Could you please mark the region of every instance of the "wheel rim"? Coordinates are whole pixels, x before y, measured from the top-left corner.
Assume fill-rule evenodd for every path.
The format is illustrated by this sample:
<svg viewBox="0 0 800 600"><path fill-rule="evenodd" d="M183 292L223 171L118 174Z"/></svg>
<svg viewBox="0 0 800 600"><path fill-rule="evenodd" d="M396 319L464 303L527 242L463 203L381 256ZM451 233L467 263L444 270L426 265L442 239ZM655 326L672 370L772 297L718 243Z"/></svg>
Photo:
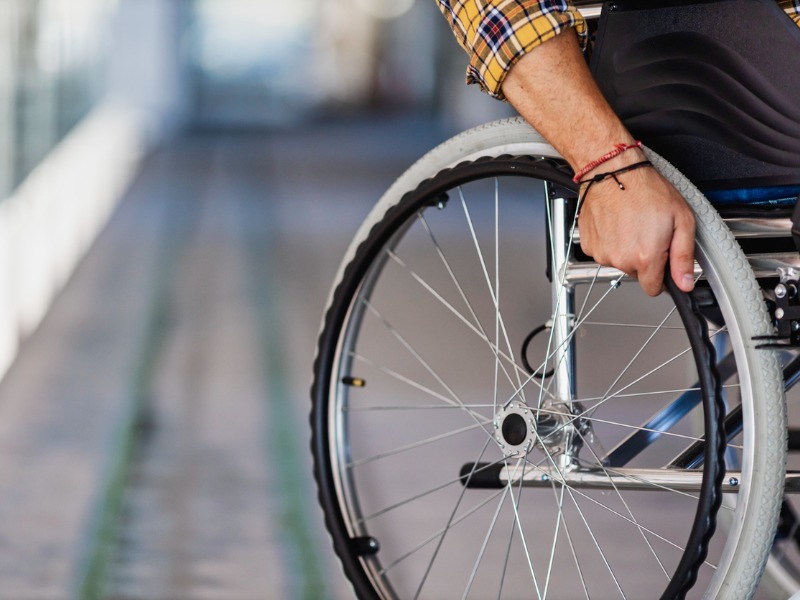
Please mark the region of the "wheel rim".
<svg viewBox="0 0 800 600"><path fill-rule="evenodd" d="M384 526L384 532L376 534L380 527L373 527L375 521L394 511L402 510L397 502L404 503L403 506L420 501L410 489L405 495L398 491L394 500L379 500L384 503L380 508L371 496L372 492L364 492L372 487L386 490L386 476L380 473L380 469L374 469L378 474L364 476L357 471L367 471L376 463L391 460L391 453L397 454L413 453L415 449L409 447L411 442L405 444L398 442L382 446L383 440L373 441L375 448L384 448L383 450L366 449L363 440L356 440L354 437L363 436L363 431L370 429L366 422L372 420L374 423L385 417L362 417L366 414L401 412L401 407L387 405L370 407L358 406L358 394L381 394L381 392L375 392L376 383L383 375L394 383L416 389L429 399L433 398L446 404L449 396L451 400L461 394L447 384L444 377L435 373L435 368L422 366L433 379L433 382L408 381L399 367L374 361L374 357L366 356L373 353L363 350L365 330L374 326L382 327L389 333L387 338L397 343L412 357L411 362L420 361L409 348L411 344L393 321L395 317L389 318L379 306L380 302L372 298L384 284L385 270L399 268L401 273L405 273L408 285L419 285L419 289L431 296L442 307L451 302L432 295L426 277L417 270L419 267L410 265L398 249L403 244L408 245L409 236L419 236L411 240L434 239L433 227L428 219L409 218L397 233L390 226L373 238L374 249L363 252L363 262L372 264L372 268L365 276L352 278L357 282L358 289L344 290L340 297L357 299L346 310L340 309L341 325L334 324L332 330L344 326L345 332L336 347L336 353L330 358L330 365L338 365L328 387L333 401L329 402L326 425L328 442L326 451L333 463L331 470L336 501L343 516L342 526L349 538L366 539L373 536L383 542L383 549L375 555L370 554L369 546L360 557L356 551L353 562L364 570L369 586L379 590L379 596L394 597L412 597L419 592L425 598L432 584L431 564L437 567L443 560L447 564L442 548L445 546L434 539L439 529L451 527L450 531L472 519L472 515L488 511L493 514L488 518L493 529L502 517L499 515L508 510L516 514L533 494L521 488L508 488L495 497L502 498L495 503L490 496L485 505L472 504L470 509L463 510L460 499L450 500L452 514L440 517L438 528L432 525L428 528L428 535L410 535L417 538L417 543L407 543L404 551L397 551L392 557L393 549L388 549L385 541L397 536L397 531L403 529L403 517L394 519L391 525ZM583 595L596 594L587 588L589 576L576 556L581 551L574 548L575 545L594 546L595 562L602 562L598 578L608 580L603 585L603 590L612 590L619 598L625 590L620 588L628 584L614 579L623 579L620 573L608 563L617 562L617 557L610 557L601 551L599 536L587 525L589 542L586 539L579 540L576 534L569 532L568 520L572 525L590 520L586 513L589 509L580 506L581 502L592 504L597 501L581 491L577 500L574 497L566 500L573 503L577 510L571 515L566 514L564 497L576 492L560 486L561 499L559 501L561 509L550 519L556 524L548 529L550 540L562 536L560 542L551 542L544 558L535 556L536 552L531 549L532 544L522 540L526 536L521 516L517 519L516 528L513 525L508 532L497 536L507 540L509 547L515 548L505 554L511 560L501 562L515 562L514 566L504 566L489 570L496 579L495 596L508 593L510 598L514 593L513 583L507 577L506 571L526 572L527 581L521 585L533 597L583 597ZM499 450L498 442L503 440L493 435L485 435L492 422L499 417L506 420L509 417L495 408L495 392L483 395L492 397L492 401L475 403L475 407L468 410L420 405L416 411L413 411L407 406L402 410L402 412L417 412L425 428L433 419L427 416L438 411L459 410L468 415L472 422L444 430L454 432L453 437L475 433L482 439L476 442L470 461L473 465L484 461L484 452ZM669 559L661 558L661 553L653 548L654 545L669 544L673 542L661 533L655 527L639 521L638 517L633 516L640 508L631 508L628 498L637 494L623 495L618 493L618 507L602 506L599 511L614 514L619 522L632 526L641 546L634 554L641 551L651 554L657 566L653 570L663 573L666 579L672 574L674 566ZM514 385L518 364L516 365L508 358L518 348L508 339L509 334L501 332L505 323L498 319L484 319L476 314L480 311L471 306L467 311L467 322L474 317L475 323L483 323L476 328L482 334L496 340L492 353L501 355L501 359L494 362L500 365L493 378L498 381L507 378L511 388L519 387ZM494 542L486 536L487 526L484 524L484 537L473 550L479 558L473 560L478 565L477 569L470 569L465 581L462 581L460 592L453 595L461 595L464 591L482 598L485 593L477 580L483 576L485 568L484 557L487 556L488 548ZM622 378L613 381L604 396L612 395L616 401L622 397L635 398L636 394L649 394L652 397L658 396L652 390L634 391L638 382ZM565 562L578 572L578 584L568 588L556 581L555 566ZM440 550L433 550L434 561L422 561L422 566L408 569L401 565L411 563L415 552L422 552L420 545L431 548L440 547ZM609 449L594 444L589 440L582 440L585 447L583 456L597 463ZM550 179L556 179L560 185L566 185L564 175L553 163L546 163L541 166ZM425 490L438 490L438 486L449 482L448 487L457 487L458 473L424 485ZM599 405L594 410L592 419L594 430L612 427L611 421L601 415ZM402 423L406 417L390 417L389 424L371 426L380 431L403 430ZM657 334L663 337L672 337L675 320L665 319ZM415 213L418 207L407 205L397 209L396 220L402 220ZM491 289L492 271L485 263L480 267L488 282L484 291ZM419 584L404 589L398 589L398 581L418 578ZM470 234L473 239L474 252L478 254L477 248L487 239L481 238L479 233ZM394 233L394 242L389 243L396 250L387 253L380 249ZM540 444L539 460L549 461L546 444ZM438 242L433 242L435 255L439 256L440 261L445 249ZM529 567L535 562L544 563L543 574L537 577L537 570ZM437 192L421 203L433 205L438 200ZM619 428L633 426L640 417L632 418L629 423L613 425ZM432 435L422 435L415 443L427 440L428 444L433 444ZM706 583L713 578L713 569L706 569L712 573L700 574ZM651 328L657 321L648 324L629 322L643 329ZM659 393L663 394L677 386L663 386ZM596 328L608 327L600 321L590 323ZM585 299L584 307L593 305L589 302L592 294L588 293ZM627 284L622 288L633 289L635 295L636 284ZM497 296L504 298L503 290L507 290L502 284ZM466 327L470 335L477 335L474 327ZM495 330L490 336L486 324L487 321ZM527 459L533 469L537 468L536 460ZM657 345L655 342L646 342L644 347L651 348ZM467 214L466 219L476 221L472 225L479 220L475 216ZM680 514L691 513L695 509L681 509ZM600 597L613 597L610 593L599 592ZM598 345L587 351L587 355L597 351ZM420 473L415 473L411 480L420 480ZM377 349L387 340L373 343ZM625 361L630 359L629 355L618 370L625 370ZM691 433L679 433L678 436L692 437ZM362 377L361 374L372 371L374 375ZM505 266L499 268L499 273L506 274ZM685 533L676 534L676 537L686 539ZM396 479L399 470L387 479ZM551 496L558 491L555 487L549 491ZM478 172L472 176L480 178L484 173ZM366 386L362 389L359 384L366 380ZM583 323L585 329L589 328L588 320ZM528 437L535 442L536 433ZM483 506L490 506L498 515ZM443 264L454 261L448 257ZM522 332L523 337L533 326ZM587 386L580 381L580 389ZM453 569L449 566L444 571L450 572ZM621 436L610 436L613 441ZM542 262L530 261L539 266ZM497 170L497 164L492 165L492 169ZM642 504L650 501L636 500ZM408 487L405 482L399 488ZM391 297L392 293L386 292L387 297ZM592 398L591 394L581 399ZM608 399L603 404L612 404ZM456 494L463 499L463 493ZM484 258L484 263L492 262ZM450 307L445 312L453 312ZM536 384L528 382L532 388ZM523 446L527 438L523 436ZM460 321L464 324L464 315ZM625 371L625 376L629 375L629 371ZM445 182L448 187L452 182ZM516 494L518 499L515 502L514 496ZM417 233L420 229L424 235ZM413 248L415 241L409 245ZM520 540L515 541L516 534ZM508 401L500 401L501 405ZM492 408L486 409L490 403ZM457 293L456 298L463 294ZM541 511L541 505L536 506ZM463 179L465 183L469 177ZM566 551L566 558L562 554ZM403 574L395 575L392 572Z"/></svg>

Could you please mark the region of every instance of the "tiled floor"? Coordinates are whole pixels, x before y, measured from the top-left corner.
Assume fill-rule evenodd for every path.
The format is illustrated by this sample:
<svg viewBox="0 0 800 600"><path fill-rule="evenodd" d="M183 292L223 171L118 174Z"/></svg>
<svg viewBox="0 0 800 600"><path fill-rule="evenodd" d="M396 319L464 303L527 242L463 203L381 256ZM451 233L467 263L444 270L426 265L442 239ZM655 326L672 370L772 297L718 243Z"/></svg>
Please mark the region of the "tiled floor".
<svg viewBox="0 0 800 600"><path fill-rule="evenodd" d="M0 598L66 599L86 596L145 599L348 598L351 594L333 559L315 502L307 446L308 387L316 333L328 287L348 240L382 187L439 138L429 121L409 120L322 125L300 131L263 134L192 134L168 144L152 156L108 226L0 387ZM123 495L121 515L113 517L115 492ZM125 461L127 443L134 440L132 462ZM112 514L110 530L100 516Z"/></svg>

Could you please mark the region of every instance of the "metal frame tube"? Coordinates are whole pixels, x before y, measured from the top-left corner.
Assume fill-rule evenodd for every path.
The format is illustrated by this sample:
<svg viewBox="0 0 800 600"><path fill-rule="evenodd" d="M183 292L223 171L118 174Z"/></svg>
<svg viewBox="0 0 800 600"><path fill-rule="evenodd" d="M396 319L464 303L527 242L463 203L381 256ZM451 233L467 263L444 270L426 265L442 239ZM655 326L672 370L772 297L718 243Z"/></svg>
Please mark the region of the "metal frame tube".
<svg viewBox="0 0 800 600"><path fill-rule="evenodd" d="M544 468L529 470L522 477L520 469L509 466L499 470L499 486L520 485L527 487L549 488L555 485L566 485L571 488L617 491L629 490L646 491L658 491L675 490L687 492L699 492L704 471L697 470L616 468L612 470L579 468L568 471ZM738 493L742 473L729 471L725 476L722 486L723 493ZM800 492L800 472L787 472L785 480L784 492L793 494Z"/></svg>
<svg viewBox="0 0 800 600"><path fill-rule="evenodd" d="M569 265L568 249L569 245L567 217L567 200L563 198L550 199L552 224L551 230L552 242L552 274L551 293L553 310L552 337L551 351L555 362L555 394L559 401L571 408L575 392L574 385L574 372L575 360L574 345L570 340L574 323L574 290L572 285L566 281Z"/></svg>

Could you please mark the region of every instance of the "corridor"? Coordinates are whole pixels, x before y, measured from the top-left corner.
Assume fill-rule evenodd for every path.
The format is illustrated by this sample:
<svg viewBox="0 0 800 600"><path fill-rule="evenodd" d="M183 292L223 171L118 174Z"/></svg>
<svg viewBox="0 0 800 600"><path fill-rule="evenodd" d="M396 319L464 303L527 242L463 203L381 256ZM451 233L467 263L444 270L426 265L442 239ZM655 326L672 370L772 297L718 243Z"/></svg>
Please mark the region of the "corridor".
<svg viewBox="0 0 800 600"><path fill-rule="evenodd" d="M424 119L338 121L312 128L273 133L193 133L169 142L150 156L117 211L0 386L0 494L4 498L0 519L4 552L0 553L1 597L39 600L84 597L159 599L348 598L350 593L334 561L315 500L308 449L308 394L315 341L325 299L341 255L365 213L386 185L444 133Z"/></svg>

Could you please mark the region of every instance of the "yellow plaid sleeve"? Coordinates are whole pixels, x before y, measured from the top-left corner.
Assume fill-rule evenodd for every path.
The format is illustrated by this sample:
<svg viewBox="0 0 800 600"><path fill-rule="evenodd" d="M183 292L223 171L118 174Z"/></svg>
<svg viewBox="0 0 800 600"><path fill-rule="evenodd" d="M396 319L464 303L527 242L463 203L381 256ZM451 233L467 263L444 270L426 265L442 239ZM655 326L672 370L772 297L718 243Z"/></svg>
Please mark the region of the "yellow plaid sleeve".
<svg viewBox="0 0 800 600"><path fill-rule="evenodd" d="M568 28L575 28L582 43L586 44L586 23L569 0L437 0L440 9L447 19L458 41L471 57L467 73L467 83L476 84L493 97L502 98L501 85L508 71L524 54Z"/></svg>
<svg viewBox="0 0 800 600"><path fill-rule="evenodd" d="M789 15L796 24L800 25L800 0L782 0L778 3L784 11Z"/></svg>

